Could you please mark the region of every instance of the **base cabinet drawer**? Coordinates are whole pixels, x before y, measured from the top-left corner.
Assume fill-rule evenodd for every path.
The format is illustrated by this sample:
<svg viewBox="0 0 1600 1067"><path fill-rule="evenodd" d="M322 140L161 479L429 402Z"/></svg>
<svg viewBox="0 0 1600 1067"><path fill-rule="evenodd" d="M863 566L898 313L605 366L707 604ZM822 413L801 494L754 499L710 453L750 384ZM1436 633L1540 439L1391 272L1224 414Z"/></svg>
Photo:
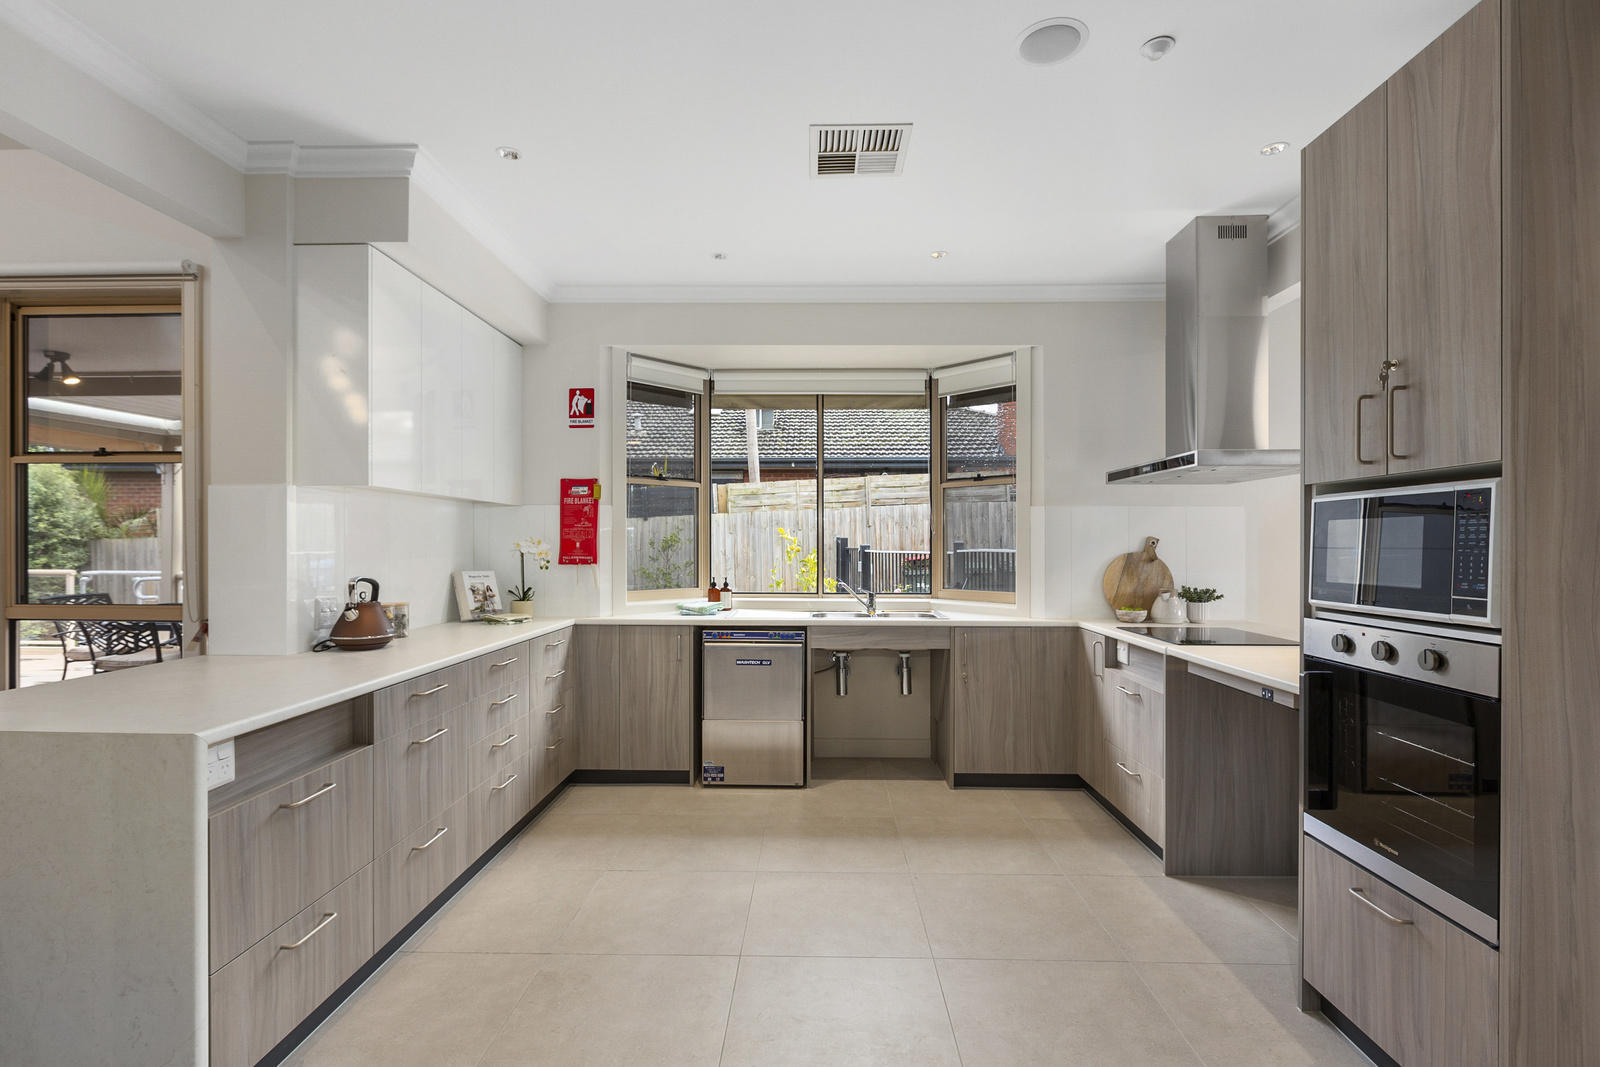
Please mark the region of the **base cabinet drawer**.
<svg viewBox="0 0 1600 1067"><path fill-rule="evenodd" d="M512 764L479 785L468 798L471 822L469 864L486 851L519 821L531 809L532 777L530 770L530 755L524 751Z"/></svg>
<svg viewBox="0 0 1600 1067"><path fill-rule="evenodd" d="M512 769L528 748L528 719L523 717L474 744L469 753L469 782L475 787L503 771Z"/></svg>
<svg viewBox="0 0 1600 1067"><path fill-rule="evenodd" d="M464 795L468 787L469 732L463 725L469 711L459 708L378 742L375 748L376 807L374 813L374 848L382 851L397 843L401 837Z"/></svg>
<svg viewBox="0 0 1600 1067"><path fill-rule="evenodd" d="M1101 794L1126 817L1157 844L1164 846L1164 780L1147 766L1108 741L1104 761L1108 786Z"/></svg>
<svg viewBox="0 0 1600 1067"><path fill-rule="evenodd" d="M530 706L527 680L523 679L519 683L492 690L474 697L466 706L462 715L468 741L475 743L505 728L526 714Z"/></svg>
<svg viewBox="0 0 1600 1067"><path fill-rule="evenodd" d="M1304 837L1302 873L1304 908L1303 966L1305 980L1404 1067L1490 1067L1498 1062L1498 952L1390 885L1309 837Z"/></svg>
<svg viewBox="0 0 1600 1067"><path fill-rule="evenodd" d="M373 868L367 865L210 977L210 1064L214 1067L249 1067L257 1062L373 955Z"/></svg>
<svg viewBox="0 0 1600 1067"><path fill-rule="evenodd" d="M373 737L380 740L420 725L465 703L473 697L474 671L473 661L468 661L435 671L378 691L373 696Z"/></svg>
<svg viewBox="0 0 1600 1067"><path fill-rule="evenodd" d="M475 856L468 856L471 846L471 824L465 799L444 811L438 818L428 820L379 857L374 864L374 943L382 947L444 890Z"/></svg>
<svg viewBox="0 0 1600 1067"><path fill-rule="evenodd" d="M531 653L529 643L523 642L476 658L463 665L469 678L472 695L477 696L508 688L525 689L531 666Z"/></svg>

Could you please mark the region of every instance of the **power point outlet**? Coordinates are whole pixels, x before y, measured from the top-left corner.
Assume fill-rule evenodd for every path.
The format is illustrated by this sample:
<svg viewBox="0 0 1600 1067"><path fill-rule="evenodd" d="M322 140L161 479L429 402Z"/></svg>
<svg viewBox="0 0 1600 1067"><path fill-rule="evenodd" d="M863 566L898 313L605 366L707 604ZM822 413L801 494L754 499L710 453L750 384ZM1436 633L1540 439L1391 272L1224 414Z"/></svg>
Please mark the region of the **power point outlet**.
<svg viewBox="0 0 1600 1067"><path fill-rule="evenodd" d="M206 777L206 786L208 790L235 780L235 748L233 739L229 739L209 746L205 771Z"/></svg>
<svg viewBox="0 0 1600 1067"><path fill-rule="evenodd" d="M315 627L320 630L330 629L336 621L343 606L335 597L322 596L315 599L316 617Z"/></svg>

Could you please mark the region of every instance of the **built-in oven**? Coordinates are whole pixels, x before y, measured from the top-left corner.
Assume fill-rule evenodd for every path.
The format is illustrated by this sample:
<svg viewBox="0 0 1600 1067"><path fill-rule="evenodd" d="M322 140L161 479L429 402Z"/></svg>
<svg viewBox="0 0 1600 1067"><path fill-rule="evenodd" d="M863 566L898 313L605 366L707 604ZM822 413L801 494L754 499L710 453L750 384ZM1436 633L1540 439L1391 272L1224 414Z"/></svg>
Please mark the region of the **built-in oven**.
<svg viewBox="0 0 1600 1067"><path fill-rule="evenodd" d="M1440 621L1484 627L1498 627L1495 511L1499 480L1475 481L1317 496L1312 504L1309 600L1316 607Z"/></svg>
<svg viewBox="0 0 1600 1067"><path fill-rule="evenodd" d="M1500 647L1494 635L1469 640L1438 627L1409 629L1383 620L1307 618L1304 631L1305 665L1301 700L1306 714L1304 831L1491 944L1498 945L1500 828L1499 799L1501 756Z"/></svg>

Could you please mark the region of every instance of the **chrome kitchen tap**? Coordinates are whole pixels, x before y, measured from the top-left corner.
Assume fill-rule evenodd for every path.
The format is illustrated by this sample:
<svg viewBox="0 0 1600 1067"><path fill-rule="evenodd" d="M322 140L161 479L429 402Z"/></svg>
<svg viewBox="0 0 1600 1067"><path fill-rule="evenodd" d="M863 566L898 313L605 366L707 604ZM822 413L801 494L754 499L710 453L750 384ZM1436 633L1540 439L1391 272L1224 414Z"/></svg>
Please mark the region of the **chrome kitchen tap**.
<svg viewBox="0 0 1600 1067"><path fill-rule="evenodd" d="M839 581L835 584L857 600L866 610L868 616L873 617L876 613L876 593L870 590L866 592L865 599L846 583Z"/></svg>

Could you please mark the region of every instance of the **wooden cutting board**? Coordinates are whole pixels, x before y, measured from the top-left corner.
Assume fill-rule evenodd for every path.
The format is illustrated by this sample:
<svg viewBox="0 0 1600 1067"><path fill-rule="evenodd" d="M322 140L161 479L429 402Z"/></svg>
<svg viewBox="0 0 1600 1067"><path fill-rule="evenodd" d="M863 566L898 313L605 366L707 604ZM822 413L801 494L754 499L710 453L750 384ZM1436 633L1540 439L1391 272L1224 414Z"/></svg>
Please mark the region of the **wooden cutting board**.
<svg viewBox="0 0 1600 1067"><path fill-rule="evenodd" d="M1172 575L1168 567L1156 556L1157 538L1147 537L1142 549L1126 553L1115 558L1107 568L1103 581L1103 592L1108 605L1114 610L1125 608L1148 611L1162 590L1174 588Z"/></svg>

